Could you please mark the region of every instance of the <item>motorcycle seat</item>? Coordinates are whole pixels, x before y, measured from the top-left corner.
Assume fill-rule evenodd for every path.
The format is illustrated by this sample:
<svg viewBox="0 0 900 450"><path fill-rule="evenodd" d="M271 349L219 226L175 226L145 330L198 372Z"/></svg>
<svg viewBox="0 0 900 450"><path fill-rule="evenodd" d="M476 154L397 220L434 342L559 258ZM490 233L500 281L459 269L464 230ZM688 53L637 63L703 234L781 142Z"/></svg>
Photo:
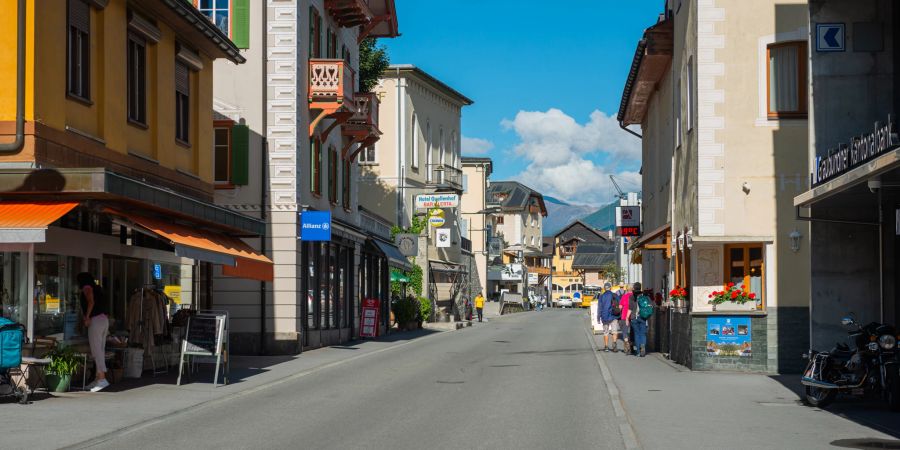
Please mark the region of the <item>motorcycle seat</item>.
<svg viewBox="0 0 900 450"><path fill-rule="evenodd" d="M853 356L855 352L844 346L844 348L836 348L832 350L829 354L831 357L837 360L849 360Z"/></svg>

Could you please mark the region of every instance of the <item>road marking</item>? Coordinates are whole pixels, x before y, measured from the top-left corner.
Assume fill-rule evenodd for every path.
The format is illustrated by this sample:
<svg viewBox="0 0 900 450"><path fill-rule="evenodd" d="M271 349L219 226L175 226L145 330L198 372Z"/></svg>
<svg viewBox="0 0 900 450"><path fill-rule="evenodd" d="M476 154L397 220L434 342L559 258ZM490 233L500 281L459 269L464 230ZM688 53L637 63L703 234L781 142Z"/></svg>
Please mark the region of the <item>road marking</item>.
<svg viewBox="0 0 900 450"><path fill-rule="evenodd" d="M608 394L616 416L622 421L619 425L619 429L626 449L638 449L642 448L638 441L636 432L627 413L618 388L605 361L600 354L597 346L591 334L589 334L586 328L583 328L603 377L604 383L607 386Z"/></svg>
<svg viewBox="0 0 900 450"><path fill-rule="evenodd" d="M363 358L424 341L437 336L453 334L445 332L440 332L422 336L409 341L330 363L312 368L283 377L261 385L196 404L174 412L115 430L94 438L90 439L65 447L67 449L82 449L97 446L111 440L163 423L168 420L176 419L193 413L237 399L317 373L321 371Z"/></svg>

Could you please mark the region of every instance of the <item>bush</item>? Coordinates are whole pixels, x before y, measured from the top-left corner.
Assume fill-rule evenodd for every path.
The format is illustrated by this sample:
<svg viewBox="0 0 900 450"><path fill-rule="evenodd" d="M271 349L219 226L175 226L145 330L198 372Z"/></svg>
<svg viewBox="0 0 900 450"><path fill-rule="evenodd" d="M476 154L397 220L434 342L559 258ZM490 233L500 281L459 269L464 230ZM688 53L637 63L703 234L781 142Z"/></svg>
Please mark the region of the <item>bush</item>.
<svg viewBox="0 0 900 450"><path fill-rule="evenodd" d="M419 301L419 319L424 322L430 319L432 311L432 304L429 298L424 297L420 297L418 301Z"/></svg>
<svg viewBox="0 0 900 450"><path fill-rule="evenodd" d="M402 329L407 323L417 321L419 310L418 302L413 297L406 297L408 298L396 299L392 305L392 310L394 313L396 321Z"/></svg>

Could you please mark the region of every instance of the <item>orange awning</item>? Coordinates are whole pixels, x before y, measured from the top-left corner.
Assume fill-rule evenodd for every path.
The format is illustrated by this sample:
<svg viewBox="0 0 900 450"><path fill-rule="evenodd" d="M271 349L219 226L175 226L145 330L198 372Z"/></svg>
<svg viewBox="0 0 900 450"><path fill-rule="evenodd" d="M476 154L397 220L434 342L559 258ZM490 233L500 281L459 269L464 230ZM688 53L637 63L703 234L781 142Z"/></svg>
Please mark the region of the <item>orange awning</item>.
<svg viewBox="0 0 900 450"><path fill-rule="evenodd" d="M24 243L45 242L45 231L49 225L76 207L80 203L74 202L23 202L17 203L5 202L0 204L0 243Z"/></svg>
<svg viewBox="0 0 900 450"><path fill-rule="evenodd" d="M184 257L222 264L226 275L272 282L274 276L273 262L264 255L259 253L240 239L216 232L194 228L159 219L111 209L105 211L133 223L137 228L168 241L176 247L176 254Z"/></svg>

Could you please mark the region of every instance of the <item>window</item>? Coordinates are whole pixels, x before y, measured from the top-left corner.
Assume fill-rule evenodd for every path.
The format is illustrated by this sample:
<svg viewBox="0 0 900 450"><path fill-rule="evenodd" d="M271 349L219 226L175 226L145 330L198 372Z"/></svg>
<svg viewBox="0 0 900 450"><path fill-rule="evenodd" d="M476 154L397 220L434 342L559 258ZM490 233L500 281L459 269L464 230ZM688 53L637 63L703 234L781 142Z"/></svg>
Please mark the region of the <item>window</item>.
<svg viewBox="0 0 900 450"><path fill-rule="evenodd" d="M352 166L350 160L343 160L343 170L342 193L343 207L349 210L351 207L351 198Z"/></svg>
<svg viewBox="0 0 900 450"><path fill-rule="evenodd" d="M675 92L673 96L674 100L674 114L675 122L674 126L675 140L675 147L680 149L682 141L681 131L682 117L681 101L682 91L681 80L679 79L675 81Z"/></svg>
<svg viewBox="0 0 900 450"><path fill-rule="evenodd" d="M736 244L725 246L725 283L733 283L737 286L745 285L744 292L754 293L759 300L758 309L762 308L764 296L764 267L763 244Z"/></svg>
<svg viewBox="0 0 900 450"><path fill-rule="evenodd" d="M321 195L322 191L321 168L322 161L321 148L321 144L317 138L310 138L310 176L311 184L310 191L315 194Z"/></svg>
<svg viewBox="0 0 900 450"><path fill-rule="evenodd" d="M310 58L321 58L321 31L322 21L318 12L314 7L310 6L310 30L309 28L310 35L309 39L310 51L309 49Z"/></svg>
<svg viewBox="0 0 900 450"><path fill-rule="evenodd" d="M767 47L767 112L769 118L800 117L806 117L807 111L806 84L806 42L802 41L771 44Z"/></svg>
<svg viewBox="0 0 900 450"><path fill-rule="evenodd" d="M375 146L369 146L361 150L359 154L359 164L377 164L376 157Z"/></svg>
<svg viewBox="0 0 900 450"><path fill-rule="evenodd" d="M430 121L426 121L425 143L426 147L426 173L427 181L431 182L433 179L433 170L430 170L433 168L432 153L432 141Z"/></svg>
<svg viewBox="0 0 900 450"><path fill-rule="evenodd" d="M450 163L452 167L458 167L457 162L457 155L459 154L459 150L457 147L457 135L454 130L451 134L451 141L450 148L451 156Z"/></svg>
<svg viewBox="0 0 900 450"><path fill-rule="evenodd" d="M468 176L467 174L463 174L462 177L462 181L463 193L467 193L468 191Z"/></svg>
<svg viewBox="0 0 900 450"><path fill-rule="evenodd" d="M221 184L229 184L231 181L231 126L225 125L218 125L214 127L214 182Z"/></svg>
<svg viewBox="0 0 900 450"><path fill-rule="evenodd" d="M146 88L146 43L145 39L133 33L129 33L128 39L127 58L127 87L128 93L127 98L128 118L129 122L135 123L146 126L146 99L147 95Z"/></svg>
<svg viewBox="0 0 900 450"><path fill-rule="evenodd" d="M230 14L230 0L200 0L195 2L195 5L201 13L202 13L222 31L227 36L231 36L231 31L229 18Z"/></svg>
<svg viewBox="0 0 900 450"><path fill-rule="evenodd" d="M328 198L331 203L337 203L338 200L337 195L338 171L337 150L333 147L329 147L328 156Z"/></svg>
<svg viewBox="0 0 900 450"><path fill-rule="evenodd" d="M421 134L418 128L418 123L417 116L414 114L412 118L411 138L412 146L412 165L411 163L412 168L417 169L419 166L419 142Z"/></svg>
<svg viewBox="0 0 900 450"><path fill-rule="evenodd" d="M327 48L327 53L326 51L327 58L333 59L337 59L337 34L329 28L326 35L327 36L327 40L326 44Z"/></svg>
<svg viewBox="0 0 900 450"><path fill-rule="evenodd" d="M176 140L186 144L189 143L190 111L190 70L186 64L179 61L175 65L175 86L176 90L175 95L176 117Z"/></svg>
<svg viewBox="0 0 900 450"><path fill-rule="evenodd" d="M446 154L444 139L444 131L442 127L439 130L439 139L438 143L439 147L439 160L441 169L444 169L445 159ZM439 182L442 183L445 181L445 171L441 170L439 173Z"/></svg>
<svg viewBox="0 0 900 450"><path fill-rule="evenodd" d="M67 81L67 91L69 95L82 100L90 101L90 8L84 0L68 0Z"/></svg>
<svg viewBox="0 0 900 450"><path fill-rule="evenodd" d="M496 222L496 223L501 225L504 224L504 216L498 216Z"/></svg>
<svg viewBox="0 0 900 450"><path fill-rule="evenodd" d="M686 68L685 85L686 109L687 107L685 118L687 124L686 129L689 133L693 128L693 115L695 111L693 89L694 75L693 62L692 57L689 57Z"/></svg>

